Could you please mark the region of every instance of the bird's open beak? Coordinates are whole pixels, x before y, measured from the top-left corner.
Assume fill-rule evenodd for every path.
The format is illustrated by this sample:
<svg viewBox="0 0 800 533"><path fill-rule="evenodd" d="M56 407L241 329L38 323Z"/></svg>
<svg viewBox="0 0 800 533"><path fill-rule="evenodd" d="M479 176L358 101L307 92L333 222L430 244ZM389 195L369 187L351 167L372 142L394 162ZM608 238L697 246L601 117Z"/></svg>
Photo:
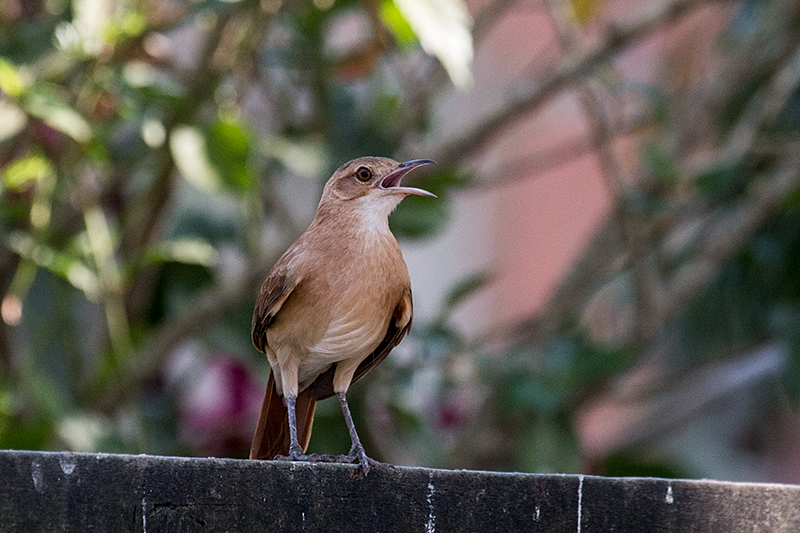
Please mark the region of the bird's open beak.
<svg viewBox="0 0 800 533"><path fill-rule="evenodd" d="M422 189L410 187L401 187L400 183L403 176L418 166L429 164L435 164L434 161L427 159L418 159L402 163L393 171L381 180L378 186L385 191L392 193L407 195L411 194L436 198L436 195Z"/></svg>

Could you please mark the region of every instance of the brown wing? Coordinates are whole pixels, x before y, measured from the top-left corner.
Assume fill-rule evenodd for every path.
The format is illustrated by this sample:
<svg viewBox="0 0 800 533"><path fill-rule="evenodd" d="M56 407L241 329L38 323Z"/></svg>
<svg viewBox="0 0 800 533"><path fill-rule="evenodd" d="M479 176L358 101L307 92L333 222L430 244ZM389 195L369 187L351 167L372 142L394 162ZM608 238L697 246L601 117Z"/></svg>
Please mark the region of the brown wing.
<svg viewBox="0 0 800 533"><path fill-rule="evenodd" d="M398 345L411 328L412 320L412 300L411 289L409 288L395 307L386 334L375 350L360 363L355 372L351 384L356 382L385 359L394 347ZM333 386L333 378L336 368L335 364L318 377L306 390L315 401L319 401L334 395Z"/></svg>
<svg viewBox="0 0 800 533"><path fill-rule="evenodd" d="M266 332L284 303L301 281L303 277L289 267L296 248L292 247L279 259L262 285L255 308L252 321L252 340L257 349L264 352L267 345ZM262 407L251 447L250 459L271 459L276 455L287 455L289 451L288 412L282 397L277 391L273 373L270 374ZM304 451L308 447L316 402L304 391L296 400L296 416L299 440Z"/></svg>
<svg viewBox="0 0 800 533"><path fill-rule="evenodd" d="M295 253L295 247L291 247L277 262L262 285L256 304L252 320L252 339L255 346L259 351L264 352L267 344L266 332L284 303L303 278L290 267L290 262Z"/></svg>

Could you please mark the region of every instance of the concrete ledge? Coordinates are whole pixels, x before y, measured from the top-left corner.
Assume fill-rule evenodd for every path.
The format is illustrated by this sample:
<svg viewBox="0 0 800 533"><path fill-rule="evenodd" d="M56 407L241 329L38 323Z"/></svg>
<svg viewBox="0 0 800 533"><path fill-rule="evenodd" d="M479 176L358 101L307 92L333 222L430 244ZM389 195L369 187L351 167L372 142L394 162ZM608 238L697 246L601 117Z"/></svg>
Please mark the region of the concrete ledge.
<svg viewBox="0 0 800 533"><path fill-rule="evenodd" d="M123 455L0 451L0 532L74 531L79 532L253 531L420 532L507 531L584 533L616 531L737 532L741 531L800 532L800 486L633 478L604 478L585 476L516 474L400 468L393 472L373 471L365 478L351 466Z"/></svg>

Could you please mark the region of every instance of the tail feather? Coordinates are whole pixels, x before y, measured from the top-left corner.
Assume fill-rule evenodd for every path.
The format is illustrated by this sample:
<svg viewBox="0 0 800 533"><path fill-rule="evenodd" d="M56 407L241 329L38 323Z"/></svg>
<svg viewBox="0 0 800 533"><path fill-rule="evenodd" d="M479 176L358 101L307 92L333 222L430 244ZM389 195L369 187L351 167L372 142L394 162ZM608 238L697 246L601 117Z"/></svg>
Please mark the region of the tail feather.
<svg viewBox="0 0 800 533"><path fill-rule="evenodd" d="M288 455L289 451L290 441L288 426L288 411L283 398L278 392L275 383L273 373L270 374L258 422L251 446L250 459L272 459L277 455ZM309 392L305 391L299 394L296 403L296 414L298 434L298 439L304 451L308 448L316 403L311 397Z"/></svg>

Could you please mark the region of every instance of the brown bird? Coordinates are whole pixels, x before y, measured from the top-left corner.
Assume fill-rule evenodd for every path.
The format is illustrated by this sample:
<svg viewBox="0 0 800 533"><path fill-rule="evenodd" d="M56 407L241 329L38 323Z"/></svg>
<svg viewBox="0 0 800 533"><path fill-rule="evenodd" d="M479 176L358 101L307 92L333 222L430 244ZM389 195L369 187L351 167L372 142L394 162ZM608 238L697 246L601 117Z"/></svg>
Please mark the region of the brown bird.
<svg viewBox="0 0 800 533"><path fill-rule="evenodd" d="M311 461L323 459L358 462L365 473L378 463L367 456L358 436L346 400L348 388L381 362L409 331L412 320L412 299L409 275L399 247L388 225L388 216L406 195L436 196L421 189L399 186L402 176L417 167L434 161L423 159L400 163L383 157L364 157L346 163L337 170L325 185L315 218L309 227L275 264L261 288L252 320L252 338L254 345L268 357L271 373L250 453L250 459L282 459ZM310 436L316 402L335 394L339 400L352 443L349 455L337 458L304 455Z"/></svg>

